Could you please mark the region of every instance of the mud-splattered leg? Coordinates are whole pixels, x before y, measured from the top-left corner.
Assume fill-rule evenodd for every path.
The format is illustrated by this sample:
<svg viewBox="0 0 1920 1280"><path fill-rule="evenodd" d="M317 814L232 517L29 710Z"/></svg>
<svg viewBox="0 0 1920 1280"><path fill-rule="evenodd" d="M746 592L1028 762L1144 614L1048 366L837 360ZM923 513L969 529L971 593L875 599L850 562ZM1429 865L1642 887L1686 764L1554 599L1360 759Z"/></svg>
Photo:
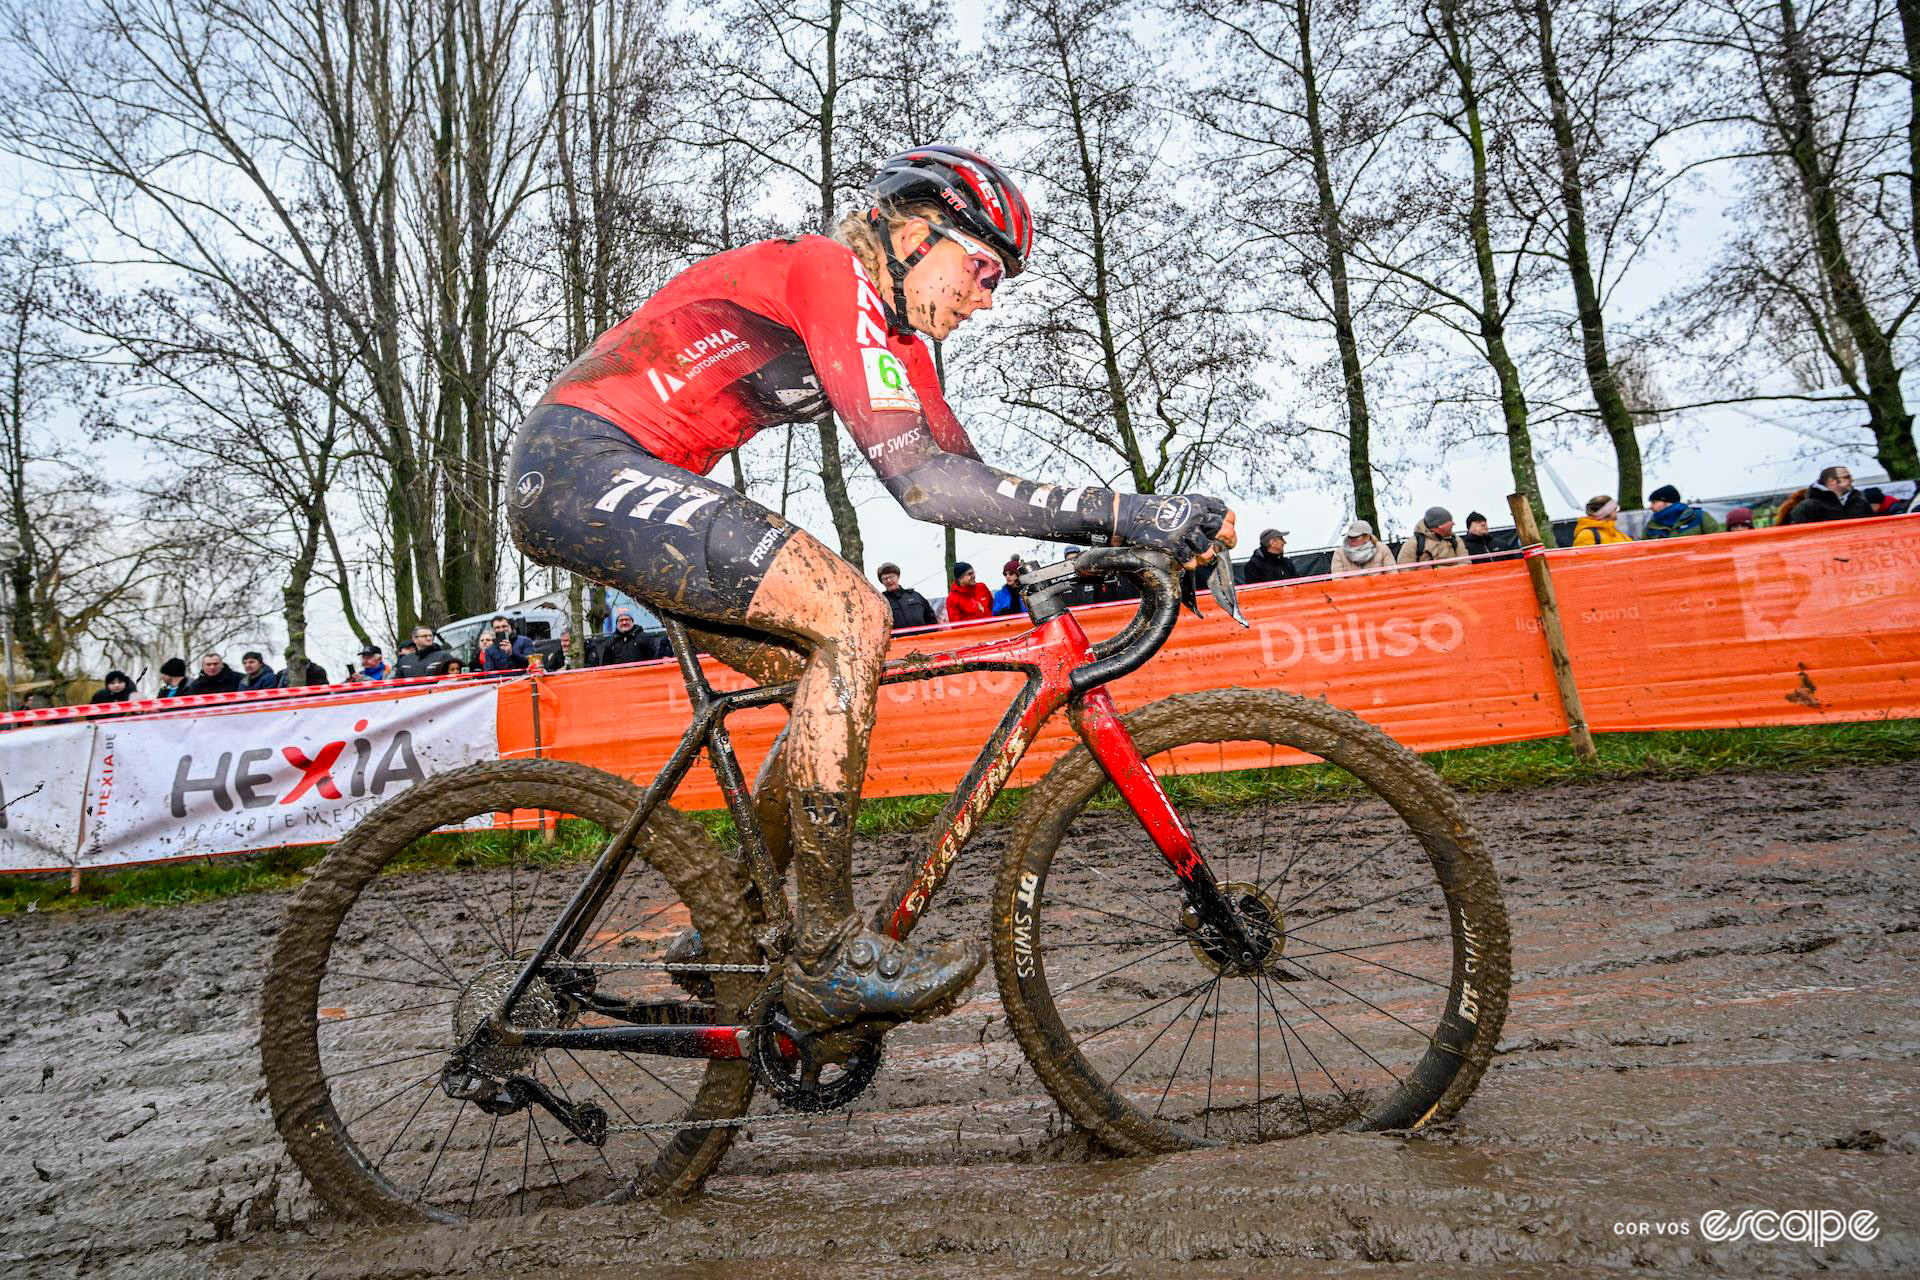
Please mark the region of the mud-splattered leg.
<svg viewBox="0 0 1920 1280"><path fill-rule="evenodd" d="M749 608L746 624L796 639L808 652L795 692L784 753L794 873L798 900L796 952L802 959L822 953L834 940L853 911L850 862L854 818L863 776L880 675L891 630L890 614L885 602L852 566L810 536L799 532L784 545L771 564Z"/></svg>

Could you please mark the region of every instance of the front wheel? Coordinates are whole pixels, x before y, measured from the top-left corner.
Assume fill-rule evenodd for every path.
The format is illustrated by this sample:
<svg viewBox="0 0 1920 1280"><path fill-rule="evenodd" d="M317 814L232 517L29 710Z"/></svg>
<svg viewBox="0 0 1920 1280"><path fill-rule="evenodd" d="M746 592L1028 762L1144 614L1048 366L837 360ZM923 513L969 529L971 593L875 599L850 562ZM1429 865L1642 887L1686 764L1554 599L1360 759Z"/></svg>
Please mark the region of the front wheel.
<svg viewBox="0 0 1920 1280"><path fill-rule="evenodd" d="M1062 758L1028 797L999 870L992 913L996 975L1009 1020L1030 1063L1065 1112L1111 1147L1131 1155L1354 1129L1416 1128L1452 1116L1469 1097L1491 1058L1506 1011L1510 973L1508 924L1492 862L1449 788L1419 758L1358 717L1321 702L1277 691L1229 689L1166 698L1125 716L1125 725L1170 796L1260 954L1252 965L1225 956L1187 911L1177 879L1084 745ZM1278 768L1310 758L1310 769Z"/></svg>

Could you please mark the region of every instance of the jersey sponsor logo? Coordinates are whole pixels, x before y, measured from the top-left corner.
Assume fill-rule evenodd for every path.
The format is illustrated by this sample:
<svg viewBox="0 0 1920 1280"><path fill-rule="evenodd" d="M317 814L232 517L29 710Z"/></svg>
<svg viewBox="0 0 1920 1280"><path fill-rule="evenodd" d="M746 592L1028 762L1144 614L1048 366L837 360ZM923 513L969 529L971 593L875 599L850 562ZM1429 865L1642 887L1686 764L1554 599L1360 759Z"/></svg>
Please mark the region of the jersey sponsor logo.
<svg viewBox="0 0 1920 1280"><path fill-rule="evenodd" d="M731 330L723 327L704 336L675 353L679 376L672 372L663 373L654 367L647 368L647 377L662 402L668 402L672 395L683 389L689 380L706 371L722 360L749 350L751 344Z"/></svg>
<svg viewBox="0 0 1920 1280"><path fill-rule="evenodd" d="M628 468L623 468L614 473L614 482L593 505L597 511L616 512L627 497L638 494L638 498L625 513L628 518L646 520L660 519L667 524L691 529L691 518L702 509L720 500L720 493ZM662 507L670 499L681 499L663 513Z"/></svg>
<svg viewBox="0 0 1920 1280"><path fill-rule="evenodd" d="M1187 524L1191 513L1191 501L1184 497L1175 497L1161 500L1156 506L1153 518L1155 527L1163 532L1171 533L1179 530Z"/></svg>
<svg viewBox="0 0 1920 1280"><path fill-rule="evenodd" d="M738 335L729 329L724 328L711 333L682 349L677 355L682 366L696 364L709 352L741 341Z"/></svg>
<svg viewBox="0 0 1920 1280"><path fill-rule="evenodd" d="M544 476L542 472L535 470L523 473L515 482L513 502L516 507L524 509L535 501L544 488Z"/></svg>
<svg viewBox="0 0 1920 1280"><path fill-rule="evenodd" d="M769 529L761 538L749 556L749 562L753 567L758 568L762 567L764 559L773 546L778 542L785 531L781 529Z"/></svg>
<svg viewBox="0 0 1920 1280"><path fill-rule="evenodd" d="M908 431L894 436L868 447L866 451L870 461L877 461L912 445L924 438L925 428L917 426Z"/></svg>
<svg viewBox="0 0 1920 1280"><path fill-rule="evenodd" d="M899 411L918 412L921 407L917 394L911 386L904 367L896 356L886 350L867 347L862 352L869 398L874 411Z"/></svg>

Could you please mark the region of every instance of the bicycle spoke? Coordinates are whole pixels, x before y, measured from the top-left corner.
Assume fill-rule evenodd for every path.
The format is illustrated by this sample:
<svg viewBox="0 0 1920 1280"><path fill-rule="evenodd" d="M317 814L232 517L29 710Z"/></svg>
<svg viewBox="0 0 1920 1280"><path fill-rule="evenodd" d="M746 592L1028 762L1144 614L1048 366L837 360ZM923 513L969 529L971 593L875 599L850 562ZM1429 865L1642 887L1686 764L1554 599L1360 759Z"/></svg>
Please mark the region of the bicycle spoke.
<svg viewBox="0 0 1920 1280"><path fill-rule="evenodd" d="M1146 1008L1131 1012L1114 1022L1086 1037L1079 1042L1083 1046L1132 1020L1142 1017L1178 999L1183 999L1215 979L1209 977L1191 987L1167 997Z"/></svg>
<svg viewBox="0 0 1920 1280"><path fill-rule="evenodd" d="M1290 934L1297 933L1331 919L1403 896L1408 893L1418 891L1424 887L1432 888L1418 882L1373 899L1347 907L1338 909L1310 919L1304 923L1289 925L1286 930Z"/></svg>
<svg viewBox="0 0 1920 1280"><path fill-rule="evenodd" d="M482 1158L468 1202L468 1215L472 1215L476 1204L479 1190L484 1181L484 1174L492 1152L494 1139L498 1126L500 1117L496 1114L491 1117L491 1122L483 1151Z"/></svg>
<svg viewBox="0 0 1920 1280"><path fill-rule="evenodd" d="M1196 1035L1202 1018L1196 1017L1181 1051L1168 1075L1167 1082L1156 1105L1154 1115L1160 1115L1176 1078ZM1210 989L1202 995L1201 1002L1203 1013L1207 1000L1215 995L1221 982L1217 977Z"/></svg>
<svg viewBox="0 0 1920 1280"><path fill-rule="evenodd" d="M1177 939L1161 944L1152 951L1062 989L1056 992L1056 997L1065 995L1151 959L1181 945L1184 939Z"/></svg>
<svg viewBox="0 0 1920 1280"><path fill-rule="evenodd" d="M361 1111L349 1119L341 1122L348 1127L404 1096L409 1090L431 1084L437 1080L439 1073L435 1072L404 1084L373 1105Z"/></svg>
<svg viewBox="0 0 1920 1280"><path fill-rule="evenodd" d="M1281 983L1280 985L1286 990L1287 994L1329 1029L1371 1061L1398 1084L1405 1083L1398 1074L1381 1062L1367 1048L1356 1041L1349 1035L1325 1016L1322 1012L1306 1001L1297 993L1291 990L1291 984ZM1414 1031L1424 1039L1426 1034L1388 1013L1387 1016ZM1371 1007L1378 1008L1378 1006L1371 1006L1371 1002L1361 1002L1368 1003ZM1271 1004L1271 996L1268 1000ZM1384 1014L1387 1011L1381 1010ZM1276 1017L1278 1013L1276 1008Z"/></svg>
<svg viewBox="0 0 1920 1280"><path fill-rule="evenodd" d="M1408 1023L1397 1015L1361 996L1313 969L1290 958L1288 962L1310 976L1328 985L1408 1029L1424 1039L1428 1037L1427 1032Z"/></svg>
<svg viewBox="0 0 1920 1280"><path fill-rule="evenodd" d="M429 1187L454 1130L468 1103L463 1099L460 1107L456 1108L434 1159L418 1192L414 1195L413 1200L419 1202Z"/></svg>
<svg viewBox="0 0 1920 1280"><path fill-rule="evenodd" d="M1277 1021L1283 1029L1283 1036L1290 1032L1296 1040L1336 1091L1350 1107L1354 1105L1351 1098L1335 1076L1328 1070L1318 1055L1297 1029L1285 1019L1269 994L1262 985L1260 993L1272 1010ZM1389 1070L1389 1076L1394 1074Z"/></svg>
<svg viewBox="0 0 1920 1280"><path fill-rule="evenodd" d="M1284 911L1293 909L1301 902L1312 896L1330 884L1372 861L1392 847L1394 842L1390 840L1332 877L1324 878L1313 888L1282 904L1280 908Z"/></svg>
<svg viewBox="0 0 1920 1280"><path fill-rule="evenodd" d="M404 979L346 971L336 971L329 969L328 976L419 987L459 992L463 990L461 986L452 984Z"/></svg>
<svg viewBox="0 0 1920 1280"><path fill-rule="evenodd" d="M373 1163L376 1169L381 1168L418 1117L428 1101L432 1099L433 1093L429 1091L423 1095L406 1124L396 1133L379 1159Z"/></svg>
<svg viewBox="0 0 1920 1280"><path fill-rule="evenodd" d="M355 1014L347 1014L337 1018L320 1019L320 1026L330 1027L368 1018L384 1017L436 1008L441 1008L456 1002L457 997L425 1004L405 1006L394 1009Z"/></svg>
<svg viewBox="0 0 1920 1280"><path fill-rule="evenodd" d="M1204 1001L1207 992L1201 991L1191 998L1187 1002L1135 1055L1127 1064L1111 1077L1113 1083L1118 1084L1165 1033L1169 1029L1183 1017L1196 1001ZM1218 982L1218 976L1213 981Z"/></svg>

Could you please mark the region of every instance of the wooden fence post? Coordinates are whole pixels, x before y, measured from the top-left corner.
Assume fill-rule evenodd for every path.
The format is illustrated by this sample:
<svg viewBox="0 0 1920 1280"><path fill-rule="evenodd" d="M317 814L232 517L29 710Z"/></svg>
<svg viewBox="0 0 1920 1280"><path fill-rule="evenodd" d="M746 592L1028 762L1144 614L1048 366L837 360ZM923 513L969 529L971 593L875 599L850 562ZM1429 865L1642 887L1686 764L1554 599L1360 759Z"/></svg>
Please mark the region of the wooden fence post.
<svg viewBox="0 0 1920 1280"><path fill-rule="evenodd" d="M529 680L534 759L541 758L543 745L540 710L540 679L545 669L539 654L533 654L530 659ZM551 844L557 841L558 815L551 815L545 809L537 811L537 820L544 842Z"/></svg>
<svg viewBox="0 0 1920 1280"><path fill-rule="evenodd" d="M1571 666L1555 590L1547 563L1544 543L1530 506L1523 494L1510 494L1508 500L1520 538L1523 554L1540 614L1542 630L1549 652L1560 703L1568 723L1568 734L1577 758L1586 763L1597 762L1597 753Z"/></svg>

